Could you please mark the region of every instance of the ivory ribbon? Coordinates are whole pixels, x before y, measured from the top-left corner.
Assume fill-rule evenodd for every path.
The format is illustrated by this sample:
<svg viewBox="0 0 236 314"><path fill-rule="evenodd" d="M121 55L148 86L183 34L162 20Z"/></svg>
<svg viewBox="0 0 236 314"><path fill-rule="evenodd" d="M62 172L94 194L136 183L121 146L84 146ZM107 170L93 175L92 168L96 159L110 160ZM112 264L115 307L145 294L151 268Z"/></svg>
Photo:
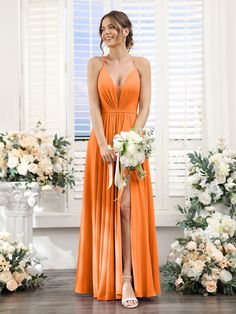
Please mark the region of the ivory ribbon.
<svg viewBox="0 0 236 314"><path fill-rule="evenodd" d="M115 174L114 183L119 189L122 188L123 184L122 177L124 171L124 167L120 164L120 154L118 151L117 156L116 163ZM108 189L110 188L113 182L113 163L109 163L111 164L108 164L109 172L109 180Z"/></svg>

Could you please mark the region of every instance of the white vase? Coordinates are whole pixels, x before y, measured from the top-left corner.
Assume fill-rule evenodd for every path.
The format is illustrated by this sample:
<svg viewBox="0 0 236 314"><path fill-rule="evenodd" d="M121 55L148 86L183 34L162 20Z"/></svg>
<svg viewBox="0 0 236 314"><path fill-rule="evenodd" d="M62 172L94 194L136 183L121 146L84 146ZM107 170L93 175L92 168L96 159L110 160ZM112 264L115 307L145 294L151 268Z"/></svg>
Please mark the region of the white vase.
<svg viewBox="0 0 236 314"><path fill-rule="evenodd" d="M38 183L34 182L30 184L31 189L26 189L25 182L0 182L0 205L3 205L5 209L6 221L6 231L10 233L13 240L20 241L26 246L33 242L33 208L39 200L40 196L40 188Z"/></svg>

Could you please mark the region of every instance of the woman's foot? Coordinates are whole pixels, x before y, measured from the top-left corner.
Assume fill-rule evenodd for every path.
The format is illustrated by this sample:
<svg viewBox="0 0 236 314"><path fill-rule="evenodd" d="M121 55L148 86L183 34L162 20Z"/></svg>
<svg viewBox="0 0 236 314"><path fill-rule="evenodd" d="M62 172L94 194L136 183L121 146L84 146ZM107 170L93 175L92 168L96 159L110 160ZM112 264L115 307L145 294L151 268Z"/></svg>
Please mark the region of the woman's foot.
<svg viewBox="0 0 236 314"><path fill-rule="evenodd" d="M122 305L127 308L133 308L138 306L138 301L136 297L135 296L131 282L132 280L132 276L123 276L122 296Z"/></svg>

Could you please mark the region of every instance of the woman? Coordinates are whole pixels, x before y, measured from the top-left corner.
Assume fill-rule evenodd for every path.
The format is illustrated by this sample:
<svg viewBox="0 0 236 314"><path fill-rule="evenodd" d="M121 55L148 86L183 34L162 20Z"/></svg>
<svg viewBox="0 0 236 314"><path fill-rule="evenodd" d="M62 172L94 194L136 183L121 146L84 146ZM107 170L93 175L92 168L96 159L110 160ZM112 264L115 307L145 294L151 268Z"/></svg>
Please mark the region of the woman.
<svg viewBox="0 0 236 314"><path fill-rule="evenodd" d="M115 134L124 131L128 131L133 127L137 130L144 127L149 113L151 89L151 73L149 61L143 57L133 57L128 53L133 44L132 24L125 13L118 11L112 11L102 17L99 29L101 39L100 48L104 42L109 48L109 55L90 59L88 65L88 90L91 116L93 128L88 144L86 157L80 235L76 276L75 293L89 293L99 300L105 300L122 299L122 303L125 307L130 308L138 306L138 297L151 297L160 293L160 285L153 199L148 159L142 164L147 176L143 179L138 179L136 173L132 172L129 180L120 197L118 197L118 189L114 185L108 190L108 163L116 163L116 153L107 147L112 144L112 140Z"/></svg>

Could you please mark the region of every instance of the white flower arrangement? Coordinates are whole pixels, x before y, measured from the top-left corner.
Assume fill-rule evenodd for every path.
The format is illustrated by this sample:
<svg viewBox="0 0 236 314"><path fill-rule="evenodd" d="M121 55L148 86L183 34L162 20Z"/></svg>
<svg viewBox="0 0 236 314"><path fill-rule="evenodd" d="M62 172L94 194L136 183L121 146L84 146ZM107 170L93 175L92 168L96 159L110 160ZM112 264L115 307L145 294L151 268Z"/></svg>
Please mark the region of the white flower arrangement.
<svg viewBox="0 0 236 314"><path fill-rule="evenodd" d="M6 232L0 232L0 292L12 292L18 290L30 288L34 288L42 285L47 277L43 272L43 267L41 263L42 260L47 259L37 257L31 244L27 249L22 242L14 241L11 240L10 233Z"/></svg>
<svg viewBox="0 0 236 314"><path fill-rule="evenodd" d="M70 185L71 188L75 183L72 168L72 173L66 170L72 162L72 158L68 158L67 154L67 150L70 143L63 137L58 137L56 133L53 138L47 135L44 128L40 128L41 122L39 121L32 132L22 132L0 133L0 181L5 182L17 182L22 181L26 182L26 188L30 188L30 183L37 182L41 186L43 190L51 189L55 188L58 193L60 192L65 193L65 189L66 185Z"/></svg>
<svg viewBox="0 0 236 314"><path fill-rule="evenodd" d="M234 152L224 145L223 140L221 140L216 149L209 151L207 156L197 152L189 153L188 155L190 159L188 166L188 179L187 179L189 195L186 201L190 205L198 206L199 210L216 203L223 202L224 205L228 207L230 216L233 217L236 212L236 153Z"/></svg>
<svg viewBox="0 0 236 314"><path fill-rule="evenodd" d="M115 185L119 188L126 186L129 175L128 171L133 171L137 170L136 174L141 179L145 177L146 173L142 166L143 162L151 156L154 150L154 143L155 139L154 134L154 128L151 129L143 128L137 131L136 132L133 127L128 133L123 131L120 133L115 135L113 139L113 147L109 146L110 149L113 149L117 156L116 166ZM109 188L112 183L112 165L109 165Z"/></svg>
<svg viewBox="0 0 236 314"><path fill-rule="evenodd" d="M188 196L185 203L186 207L177 206L178 210L184 215L184 219L177 224L184 227L184 238L178 238L171 246L171 251L168 257L167 263L161 267L162 282L164 289L173 289L180 293L199 293L204 295L220 293L234 295L236 291L236 232L235 209L234 195L236 195L236 154L225 147L222 147L222 141L216 151L209 151L208 158L196 152L192 154L188 154L190 158L188 183L190 188ZM217 212L215 205L217 203L223 203L229 210L229 215Z"/></svg>

